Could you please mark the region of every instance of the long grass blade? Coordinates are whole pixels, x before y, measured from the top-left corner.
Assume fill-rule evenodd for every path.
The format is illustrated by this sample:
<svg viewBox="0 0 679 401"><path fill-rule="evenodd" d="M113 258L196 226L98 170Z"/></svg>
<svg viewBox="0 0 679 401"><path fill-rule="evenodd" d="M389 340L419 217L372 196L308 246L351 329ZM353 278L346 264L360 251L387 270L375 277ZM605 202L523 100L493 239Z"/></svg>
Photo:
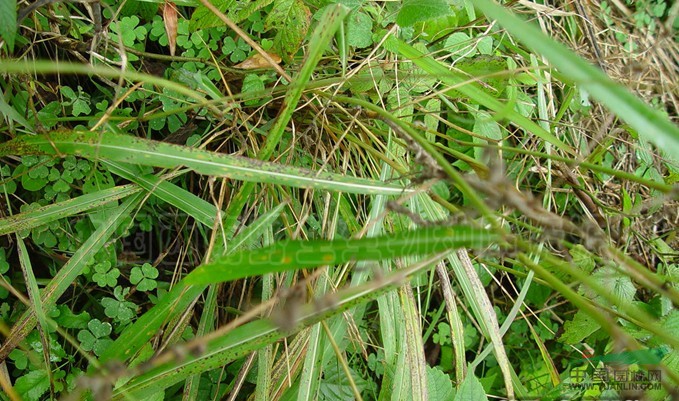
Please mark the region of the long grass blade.
<svg viewBox="0 0 679 401"><path fill-rule="evenodd" d="M0 235L27 230L50 223L57 220L75 215L124 198L140 191L141 188L131 185L123 185L87 194L60 202L48 205L29 211L10 216L0 219Z"/></svg>
<svg viewBox="0 0 679 401"><path fill-rule="evenodd" d="M413 255L425 255L460 247L476 248L485 246L497 240L496 236L489 231L463 226L452 226L448 227L434 227L408 231L392 235L361 239L341 240L283 241L266 248L253 251L245 251L223 257L198 267L184 279L188 284L208 284L229 281L257 275L315 267L328 264L332 265L361 260L382 260Z"/></svg>
<svg viewBox="0 0 679 401"><path fill-rule="evenodd" d="M148 191L152 195L174 206L191 216L199 222L211 228L217 215L217 209L214 205L178 186L151 174L143 175L138 166L104 160L100 161L113 173L128 180L137 184Z"/></svg>
<svg viewBox="0 0 679 401"><path fill-rule="evenodd" d="M18 137L0 146L0 156L11 154L25 155L34 154L55 155L70 154L95 160L102 158L115 161L157 167L171 168L186 166L201 174L227 177L239 180L286 185L296 187L322 189L364 194L398 194L404 192L401 188L374 181L325 172L316 172L293 166L288 166L241 157L206 151L188 147L112 133L103 134L80 132L54 132L46 135L26 136Z"/></svg>

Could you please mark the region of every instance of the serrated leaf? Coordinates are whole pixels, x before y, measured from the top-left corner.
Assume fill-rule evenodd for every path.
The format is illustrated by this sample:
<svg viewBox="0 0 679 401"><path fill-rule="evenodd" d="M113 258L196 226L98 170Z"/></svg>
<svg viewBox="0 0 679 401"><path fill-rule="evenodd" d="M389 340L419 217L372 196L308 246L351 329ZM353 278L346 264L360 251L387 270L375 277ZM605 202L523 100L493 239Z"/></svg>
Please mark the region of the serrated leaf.
<svg viewBox="0 0 679 401"><path fill-rule="evenodd" d="M289 56L297 52L302 41L306 35L311 21L311 13L308 7L304 4L302 0L277 0L265 21L265 27L268 29L277 29L274 39L274 47L278 54L285 56Z"/></svg>
<svg viewBox="0 0 679 401"><path fill-rule="evenodd" d="M600 329L600 325L586 313L582 311L578 311L572 320L565 323L564 327L565 331L561 336L559 340L567 344L576 344L581 342L599 329Z"/></svg>
<svg viewBox="0 0 679 401"><path fill-rule="evenodd" d="M617 299L622 302L631 302L633 299L636 292L636 289L630 277L627 275L610 266L606 266L599 269L592 274L599 284L606 288L608 288Z"/></svg>
<svg viewBox="0 0 679 401"><path fill-rule="evenodd" d="M447 401L451 399L453 392L452 382L449 376L439 369L427 366L427 382L429 401Z"/></svg>
<svg viewBox="0 0 679 401"><path fill-rule="evenodd" d="M573 261L573 264L577 266L585 272L590 273L595 269L596 263L593 256L583 245L577 244L569 251Z"/></svg>
<svg viewBox="0 0 679 401"><path fill-rule="evenodd" d="M346 38L348 45L357 48L364 48L370 46L372 43L372 18L366 14L361 12L352 12L347 18Z"/></svg>
<svg viewBox="0 0 679 401"><path fill-rule="evenodd" d="M482 145L488 144L492 145L502 141L503 138L501 129L497 122L494 120L490 114L484 111L477 111L473 128L473 132L484 138L488 138L488 140L484 140L476 136L473 137L474 143ZM482 154L484 149L481 147L475 147L475 156L477 160L481 159Z"/></svg>
<svg viewBox="0 0 679 401"><path fill-rule="evenodd" d="M34 370L23 376L17 379L13 389L21 396L23 400L28 401L39 400L42 395L49 389L49 378L47 372L41 368L37 370Z"/></svg>
<svg viewBox="0 0 679 401"><path fill-rule="evenodd" d="M458 389L455 396L454 401L488 401L485 391L482 385L478 379L473 375L470 371L462 384Z"/></svg>
<svg viewBox="0 0 679 401"><path fill-rule="evenodd" d="M439 115L441 108L441 99L429 99L425 105L425 109L427 112L424 117L424 122L427 129L436 132L440 121L435 117Z"/></svg>
<svg viewBox="0 0 679 401"><path fill-rule="evenodd" d="M10 51L12 53L14 44L17 25L16 0L0 0L0 38L4 39Z"/></svg>
<svg viewBox="0 0 679 401"><path fill-rule="evenodd" d="M397 24L403 27L408 27L413 25L418 22L426 21L432 19L438 18L452 13L451 7L446 0L404 0L403 4L396 19Z"/></svg>
<svg viewBox="0 0 679 401"><path fill-rule="evenodd" d="M201 5L194 10L189 21L189 30L192 32L202 29L211 28L223 25L223 22L213 13L206 7ZM221 11L228 10L236 0L216 0L212 2L215 7Z"/></svg>
<svg viewBox="0 0 679 401"><path fill-rule="evenodd" d="M245 94L248 93L252 93L257 94L262 92L265 88L264 84L259 76L255 74L249 74L244 78L241 92ZM259 103L259 95L255 98L251 98L245 101L245 105L250 106L255 105Z"/></svg>

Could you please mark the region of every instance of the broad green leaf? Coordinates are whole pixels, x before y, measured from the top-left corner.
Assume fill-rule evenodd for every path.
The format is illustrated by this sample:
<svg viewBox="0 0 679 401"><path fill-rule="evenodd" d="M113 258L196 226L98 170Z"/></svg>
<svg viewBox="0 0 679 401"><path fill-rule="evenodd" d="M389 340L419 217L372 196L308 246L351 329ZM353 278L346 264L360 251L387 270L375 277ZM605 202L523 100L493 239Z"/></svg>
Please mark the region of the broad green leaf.
<svg viewBox="0 0 679 401"><path fill-rule="evenodd" d="M467 376L464 381L458 389L455 395L454 401L488 401L485 391L479 380L478 380L471 371Z"/></svg>
<svg viewBox="0 0 679 401"><path fill-rule="evenodd" d="M241 91L246 95L246 98L251 97L246 94L250 93L254 95L259 94L263 92L265 88L264 83L258 74L247 74L244 78ZM246 105L250 106L257 105L260 101L258 96L244 102Z"/></svg>
<svg viewBox="0 0 679 401"><path fill-rule="evenodd" d="M30 371L25 375L17 379L13 389L26 401L35 401L40 400L43 394L49 389L50 383L49 377L46 370L40 369Z"/></svg>
<svg viewBox="0 0 679 401"><path fill-rule="evenodd" d="M202 174L229 177L235 179L253 182L263 182L298 187L324 189L369 194L376 193L401 194L401 188L369 180L322 172L314 172L302 168L255 160L238 156L234 156L113 133L100 134L84 132L54 132L46 135L22 136L0 145L0 155L16 154L20 155L35 154L60 155L71 154L96 160L100 158L121 162L160 167L171 168L186 166Z"/></svg>
<svg viewBox="0 0 679 401"><path fill-rule="evenodd" d="M21 23L21 21L17 21L16 0L0 0L0 38L4 39L9 49L10 54L13 50L17 27L17 23Z"/></svg>
<svg viewBox="0 0 679 401"><path fill-rule="evenodd" d="M452 13L451 7L446 0L404 0L396 20L397 24L403 27L408 27L414 25L415 23L437 18Z"/></svg>
<svg viewBox="0 0 679 401"><path fill-rule="evenodd" d="M444 50L448 53L455 59L459 59L473 56L476 52L476 47L475 40L472 40L465 32L456 32L449 36L444 43Z"/></svg>
<svg viewBox="0 0 679 401"><path fill-rule="evenodd" d="M322 379L319 388L319 394L322 399L340 401L344 400L349 401L355 400L355 398L351 384L350 384L346 374L337 363L327 365L329 366L324 370ZM355 384L357 389L363 393L371 383L360 377L359 374L349 367L349 371Z"/></svg>
<svg viewBox="0 0 679 401"><path fill-rule="evenodd" d="M302 0L276 0L273 7L266 17L265 24L266 29L275 29L274 46L281 56L290 56L296 53L306 35L310 25L311 19L311 13L309 9Z"/></svg>
<svg viewBox="0 0 679 401"><path fill-rule="evenodd" d="M467 247L473 248L485 246L497 238L490 231L474 229L464 226L453 226L451 227L435 227L409 231L387 236L358 239L297 241L282 241L272 246L254 251L244 251L217 259L212 262L198 267L184 279L188 284L208 284L228 281L262 274L345 263L350 261L383 260L412 255L425 255L454 248Z"/></svg>
<svg viewBox="0 0 679 401"><path fill-rule="evenodd" d="M452 382L449 376L441 370L427 365L427 377L429 401L449 401L453 396L453 389Z"/></svg>
<svg viewBox="0 0 679 401"><path fill-rule="evenodd" d="M572 320L567 321L564 326L564 332L561 336L559 340L567 344L578 344L595 332L600 329L599 323L586 313L582 311L578 311L575 315Z"/></svg>
<svg viewBox="0 0 679 401"><path fill-rule="evenodd" d="M475 136L473 137L474 143L481 144L501 144L503 138L502 131L500 127L490 114L484 111L475 111L475 122L473 128L473 132L480 135L483 138L488 138L487 141ZM479 160L481 159L483 148L477 147L475 150L475 157Z"/></svg>
<svg viewBox="0 0 679 401"><path fill-rule="evenodd" d="M347 45L359 48L364 48L370 46L372 43L372 28L373 26L371 17L364 13L356 11L350 14L347 18L347 29L346 27Z"/></svg>
<svg viewBox="0 0 679 401"><path fill-rule="evenodd" d="M189 22L189 27L191 32L197 31L199 29L203 29L221 26L223 26L223 22L205 6L201 5L196 8L191 15L191 18ZM232 9L236 0L215 0L211 2L216 8L223 12L227 12ZM236 20L234 23L241 22Z"/></svg>

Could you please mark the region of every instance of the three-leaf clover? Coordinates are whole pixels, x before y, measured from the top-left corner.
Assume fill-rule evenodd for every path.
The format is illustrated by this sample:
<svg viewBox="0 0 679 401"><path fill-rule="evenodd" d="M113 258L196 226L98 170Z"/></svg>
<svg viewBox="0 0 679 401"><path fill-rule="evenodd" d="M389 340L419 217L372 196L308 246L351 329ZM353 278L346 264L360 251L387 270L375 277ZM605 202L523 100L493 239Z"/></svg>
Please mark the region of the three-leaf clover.
<svg viewBox="0 0 679 401"><path fill-rule="evenodd" d="M14 363L15 368L21 370L25 370L28 366L28 358L25 351L15 348L8 356Z"/></svg>
<svg viewBox="0 0 679 401"><path fill-rule="evenodd" d="M447 345L451 344L451 333L450 326L446 323L438 323L437 329L438 327L437 333L434 334L432 338L433 342L442 345Z"/></svg>
<svg viewBox="0 0 679 401"><path fill-rule="evenodd" d="M10 166L6 165L0 165L0 194L4 194L5 192L8 194L13 194L16 190L16 183L11 177L12 173L11 172Z"/></svg>
<svg viewBox="0 0 679 401"><path fill-rule="evenodd" d="M135 285L139 291L151 291L157 287L157 283L155 279L157 278L159 274L157 269L148 263L144 263L141 267L138 266L131 269L130 282Z"/></svg>
<svg viewBox="0 0 679 401"><path fill-rule="evenodd" d="M16 169L15 174L21 177L22 186L28 191L34 192L40 190L47 184L50 171L48 168L54 166L54 160L47 156L35 156L30 155L22 157L22 165Z"/></svg>
<svg viewBox="0 0 679 401"><path fill-rule="evenodd" d="M114 297L116 298L105 297L101 300L101 304L105 309L105 315L123 324L127 324L136 314L136 310L137 306L133 303L125 300L125 298L131 289L127 288L124 289L119 286L114 289Z"/></svg>
<svg viewBox="0 0 679 401"><path fill-rule="evenodd" d="M109 337L112 331L112 327L110 323L101 321L97 319L93 319L88 324L88 329L80 331L77 336L78 339L81 343L82 348L87 351L92 351L99 356L114 342Z"/></svg>
<svg viewBox="0 0 679 401"><path fill-rule="evenodd" d="M61 94L69 100L64 102L64 105L68 105L72 106L72 115L76 117L80 115L89 115L92 111L90 106L91 100L89 93L85 92L82 87L78 85L78 94L71 88L67 86L62 86L60 90Z"/></svg>
<svg viewBox="0 0 679 401"><path fill-rule="evenodd" d="M117 279L120 275L120 271L116 268L112 268L110 261L106 260L95 264L94 269L95 273L93 274L92 279L101 287L107 287L105 286L114 287L117 285Z"/></svg>

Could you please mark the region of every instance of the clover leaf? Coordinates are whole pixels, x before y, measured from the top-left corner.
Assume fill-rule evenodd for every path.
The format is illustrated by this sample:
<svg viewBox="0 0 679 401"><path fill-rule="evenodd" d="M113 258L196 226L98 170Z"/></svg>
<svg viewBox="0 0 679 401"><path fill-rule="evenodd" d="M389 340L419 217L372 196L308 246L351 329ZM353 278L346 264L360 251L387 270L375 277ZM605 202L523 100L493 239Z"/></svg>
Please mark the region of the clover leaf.
<svg viewBox="0 0 679 401"><path fill-rule="evenodd" d="M432 338L434 343L442 345L446 345L451 344L451 337L450 326L446 323L439 323L437 327L438 328L437 333L434 334Z"/></svg>
<svg viewBox="0 0 679 401"><path fill-rule="evenodd" d="M123 288L119 286L114 289L114 297L116 298L105 297L101 300L101 304L105 309L105 315L120 323L125 324L129 323L134 316L135 318L137 306L133 303L125 300L125 297L129 294L130 288Z"/></svg>
<svg viewBox="0 0 679 401"><path fill-rule="evenodd" d="M21 370L25 370L28 365L28 359L25 351L15 348L8 356L14 363L15 368Z"/></svg>
<svg viewBox="0 0 679 401"><path fill-rule="evenodd" d="M11 177L12 173L10 167L7 165L2 165L0 168L0 194L6 193L9 194L13 194L16 190L17 186L15 181Z"/></svg>
<svg viewBox="0 0 679 401"><path fill-rule="evenodd" d="M87 351L92 351L98 356L103 354L103 353L113 342L108 336L111 334L112 328L111 324L107 322L102 322L97 319L93 319L88 324L88 329L80 331L77 336L78 339L81 343L82 348Z"/></svg>
<svg viewBox="0 0 679 401"><path fill-rule="evenodd" d="M148 263L144 263L141 267L136 267L132 268L130 278L130 282L135 285L139 291L151 291L157 287L157 283L155 279L157 278L159 274L157 269Z"/></svg>
<svg viewBox="0 0 679 401"><path fill-rule="evenodd" d="M90 95L80 86L77 87L78 91L77 95L73 89L67 86L62 86L60 90L62 95L68 99L64 104L72 106L71 114L76 117L80 115L88 115L91 113L91 109L90 105L91 101Z"/></svg>
<svg viewBox="0 0 679 401"><path fill-rule="evenodd" d="M95 273L93 274L92 279L101 287L107 287L105 286L114 287L117 285L117 279L120 275L120 271L116 268L112 268L110 261L107 260L102 262L95 264L94 269Z"/></svg>

